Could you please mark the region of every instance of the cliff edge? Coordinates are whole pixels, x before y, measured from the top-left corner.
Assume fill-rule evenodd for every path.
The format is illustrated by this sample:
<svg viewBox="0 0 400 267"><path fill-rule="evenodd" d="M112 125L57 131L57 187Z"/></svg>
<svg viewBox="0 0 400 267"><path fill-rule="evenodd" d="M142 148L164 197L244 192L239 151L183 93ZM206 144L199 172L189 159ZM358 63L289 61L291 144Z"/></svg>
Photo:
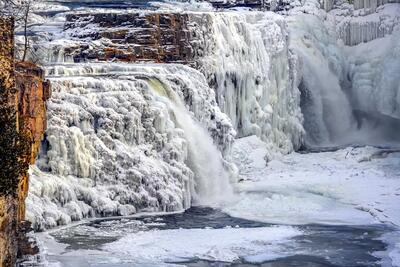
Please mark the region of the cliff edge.
<svg viewBox="0 0 400 267"><path fill-rule="evenodd" d="M11 266L15 265L20 240L19 229L27 229L23 222L25 215L25 199L27 195L29 181L28 172L29 164L34 164L46 126L46 101L50 95L50 85L44 78L43 71L35 64L26 62L20 63L15 63L14 56L14 22L12 18L0 18L0 138L0 258L0 266Z"/></svg>

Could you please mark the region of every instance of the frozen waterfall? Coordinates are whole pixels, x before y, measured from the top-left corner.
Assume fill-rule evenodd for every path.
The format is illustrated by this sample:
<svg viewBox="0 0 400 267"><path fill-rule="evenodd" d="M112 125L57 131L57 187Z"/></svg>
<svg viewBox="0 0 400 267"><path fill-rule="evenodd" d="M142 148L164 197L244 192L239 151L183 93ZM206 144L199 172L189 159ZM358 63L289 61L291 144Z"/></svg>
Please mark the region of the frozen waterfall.
<svg viewBox="0 0 400 267"><path fill-rule="evenodd" d="M269 12L252 11L196 12L184 11L188 26L182 32L185 36L185 48L194 50L188 62L198 70L180 64L98 63L94 53L85 64L64 64L75 60L67 50L79 52L81 47L105 50L121 41L117 33L112 42L103 34L101 40L90 37L100 32L107 32L109 28L100 24L64 29L65 14L57 14L54 18L56 26L48 38L46 25L39 31L48 63L47 71L53 85L53 95L48 104L48 128L37 164L32 170L27 216L37 228L47 228L94 216L128 215L142 211L174 211L186 209L193 204L213 205L229 198L236 170L230 160L230 150L236 136L255 138L266 154L265 160L300 149L304 143L310 146L332 146L358 143L362 136L368 144L375 136L363 136L372 128L382 130L379 124L364 122L371 119L392 121L399 126L399 34L399 4L391 4L375 7L375 1L357 2L359 6L373 7L374 11L357 9L347 3L340 9L330 1L310 1L293 4L293 12L286 10L284 16ZM134 34L136 28L121 19L120 28ZM327 10L334 9L328 13L321 8L322 3Z"/></svg>
<svg viewBox="0 0 400 267"><path fill-rule="evenodd" d="M199 60L201 65L200 69L209 80L209 84L215 88L218 103L222 111L228 115L237 131L239 137L257 135L265 142L270 154L266 158L271 158L274 153L289 153L300 147L303 138L302 115L299 107L300 99L298 88L297 58L289 51L288 46L286 23L284 17L270 12L231 12L196 14L191 17L200 25L205 25L201 31L203 38L204 55Z"/></svg>
<svg viewBox="0 0 400 267"><path fill-rule="evenodd" d="M398 118L398 80L399 74L398 54L400 11L400 4L386 4L378 7L371 12L349 9L349 5L345 5L327 14L322 12L310 14L294 13L288 20L290 35L290 46L300 59L300 71L302 79L299 88L301 92L301 105L304 118L304 125L306 132L306 144L313 146L330 146L354 144L385 144L399 138L390 133L397 132L400 127L400 122Z"/></svg>
<svg viewBox="0 0 400 267"><path fill-rule="evenodd" d="M336 45L334 37L330 35L324 24L317 17L305 15L298 15L290 22L291 38L291 46L301 59L302 63L302 81L300 85L300 89L302 94L302 109L305 119L304 125L307 133L307 143L310 145L329 145L346 143L350 133L356 129L356 125L351 106L347 96L342 89L346 82L346 65L344 57L342 53Z"/></svg>
<svg viewBox="0 0 400 267"><path fill-rule="evenodd" d="M224 166L224 160L221 155L221 153L214 144L212 139L206 129L193 120L191 116L187 111L185 106L175 91L172 90L157 80L153 80L150 84L159 94L165 97L165 99L173 113L178 126L183 129L183 134L187 142L188 148L188 165L194 173L195 179L193 179L191 186L191 193L195 204L209 205L213 205L224 201L228 201L233 191L230 184L228 171Z"/></svg>
<svg viewBox="0 0 400 267"><path fill-rule="evenodd" d="M224 197L223 192L230 192L229 177L229 163L225 163L217 146L223 151L229 149L235 134L228 119L216 105L213 91L207 86L204 76L192 69L181 65L97 64L63 64L47 68L53 87L53 95L48 104L48 128L37 165L32 171L30 192L28 199L28 219L34 222L35 228L47 228L92 216L128 215L140 211L175 211L190 207L192 199L199 203L214 202ZM173 101L161 95L167 89ZM197 193L194 197L194 187Z"/></svg>

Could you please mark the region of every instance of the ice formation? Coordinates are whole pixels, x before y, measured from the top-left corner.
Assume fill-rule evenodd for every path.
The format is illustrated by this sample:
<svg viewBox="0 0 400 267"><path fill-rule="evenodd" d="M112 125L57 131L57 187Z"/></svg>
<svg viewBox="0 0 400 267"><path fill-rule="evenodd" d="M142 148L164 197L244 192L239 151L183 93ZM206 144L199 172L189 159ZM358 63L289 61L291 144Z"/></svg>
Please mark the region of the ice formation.
<svg viewBox="0 0 400 267"><path fill-rule="evenodd" d="M173 211L190 207L192 200L212 202L213 197L223 198L229 190L229 163L225 162L215 143L224 151L228 150L235 134L228 119L216 105L213 91L207 86L204 76L193 69L180 65L79 64L49 66L48 71L53 87L53 94L48 106L48 128L37 166L32 171L27 217L34 222L36 228L52 227L91 216L127 215L140 211Z"/></svg>
<svg viewBox="0 0 400 267"><path fill-rule="evenodd" d="M376 8L376 5L370 6L360 10L351 10L340 11L344 13L338 13L337 20L337 30L340 38L346 45L353 46L364 42L368 42L378 38L381 38L391 34L396 26L400 24L400 19L399 15L400 11L398 4L387 4Z"/></svg>
<svg viewBox="0 0 400 267"><path fill-rule="evenodd" d="M375 127L377 131L388 130L364 121L373 118L397 125L400 118L399 77L400 70L399 59L399 4L369 1L356 1L353 5L343 1L278 1L286 8L275 7L282 16L271 12L241 11L212 12L209 5L197 5L194 13L187 4L180 5L178 11L186 12L198 39L196 59L198 71L184 65L128 64L109 63L62 64L73 59L65 56L63 48L77 46L83 42L100 49L103 42L72 37L71 33L83 29L69 29L63 32L64 14L58 14L41 26L32 26L46 46L46 60L55 64L47 68L55 91L49 105L49 120L47 134L37 166L32 168L31 190L28 200L28 217L39 228L50 227L91 216L126 215L141 211L162 211L181 210L190 206L193 202L211 204L229 187L229 180L236 169L230 162L230 149L236 135L241 138L251 136L253 152L264 159L270 160L298 149L305 143L312 145L340 145L359 141L360 128ZM238 163L241 170L263 169L264 160L250 166ZM174 12L172 4L159 4L163 12ZM91 24L84 31L96 31Z"/></svg>
<svg viewBox="0 0 400 267"><path fill-rule="evenodd" d="M258 135L271 150L270 159L274 154L289 153L299 148L302 144L304 133L302 122L303 118L299 107L300 95L297 88L299 80L297 70L298 66L297 57L288 49L287 26L284 17L271 12L242 11L238 12L210 12L206 9L200 12L188 11L190 30L197 35L192 41L197 42L196 61L199 70L205 75L210 86L215 89L218 104L223 112L228 115L239 136ZM94 35L100 26L96 24L89 24L79 29L72 27L61 31L55 40L50 42L51 49L45 51L43 55L48 62L73 62L73 58L65 54L65 50L81 45L89 46L95 49L101 50L108 39L90 40L90 34ZM163 12L180 12L180 4L176 7L166 4L160 4ZM117 29L134 32L129 23L122 25ZM62 21L62 17L58 15L57 19ZM113 10L109 12L119 13Z"/></svg>
<svg viewBox="0 0 400 267"><path fill-rule="evenodd" d="M307 143L314 145L328 144L337 143L352 130L355 124L350 103L343 88L346 83L346 64L343 54L336 44L334 36L330 35L328 29L324 24L317 16L303 15L297 15L289 22L290 28L291 47L299 57L302 63L301 67L302 79L300 86L302 111L304 115L304 126L307 132Z"/></svg>
<svg viewBox="0 0 400 267"><path fill-rule="evenodd" d="M396 114L400 103L397 96L399 90L398 75L399 71L398 56L400 5L396 3L383 3L366 0L362 7L358 6L358 2L353 5L346 2L337 1L333 10L327 13L317 8L314 2L310 0L288 12L287 20L289 25L290 48L299 56L301 69L298 74L302 79L299 88L301 92L301 105L304 118L304 125L306 132L306 143L313 146L328 145L343 145L351 143L375 144L388 142L388 140L399 139L389 132L396 132L400 124Z"/></svg>
<svg viewBox="0 0 400 267"><path fill-rule="evenodd" d="M199 60L200 70L216 88L214 93L201 73L191 68L180 65L128 64L66 64L62 48L80 43L79 39L67 40L69 33L52 32L58 37L49 46L47 59L55 65L48 66L47 71L53 85L54 93L49 105L49 117L47 134L37 166L32 168L31 190L28 200L28 218L33 221L36 228L46 228L93 216L126 215L141 211L164 211L181 210L190 206L192 202L209 205L226 198L230 191L229 180L234 181L235 167L229 163L230 148L237 130L241 136L258 134L268 149L268 160L276 153L289 153L300 146L303 134L302 117L300 112L297 73L297 59L288 49L286 25L283 17L272 13L252 12L206 13L190 13L191 19L204 39L204 53ZM63 22L58 15L55 20Z"/></svg>
<svg viewBox="0 0 400 267"><path fill-rule="evenodd" d="M299 107L300 97L298 88L297 58L288 50L287 29L284 17L273 13L257 12L224 12L222 13L209 13L194 19L200 22L208 21L208 28L203 32L205 49L204 56L200 59L202 71L216 89L217 100L222 111L228 115L237 131L239 136L257 135L266 143L271 153L278 152L286 154L300 147L304 133L302 125L302 115Z"/></svg>
<svg viewBox="0 0 400 267"><path fill-rule="evenodd" d="M349 60L350 65L349 76L352 82L352 99L354 99L353 108L379 117L379 115L398 120L400 119L400 32L400 28L390 35L364 44L360 44L354 47L348 47L346 50Z"/></svg>

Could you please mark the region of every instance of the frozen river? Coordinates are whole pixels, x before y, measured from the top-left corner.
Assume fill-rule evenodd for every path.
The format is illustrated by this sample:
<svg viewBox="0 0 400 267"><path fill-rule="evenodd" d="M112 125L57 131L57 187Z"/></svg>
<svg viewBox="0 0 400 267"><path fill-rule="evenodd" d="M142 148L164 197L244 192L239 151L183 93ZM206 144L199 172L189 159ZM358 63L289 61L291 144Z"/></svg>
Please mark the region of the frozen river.
<svg viewBox="0 0 400 267"><path fill-rule="evenodd" d="M194 207L183 213L93 220L39 234L45 253L45 262L50 266L236 266L399 266L400 235L398 231L399 215L400 181L399 177L400 155L396 151L369 147L349 148L331 152L300 154L292 154L270 162L266 167L258 156L265 153L251 147L257 147L255 138L240 139L240 146L234 147L234 154L243 178L236 188L235 199L218 208Z"/></svg>

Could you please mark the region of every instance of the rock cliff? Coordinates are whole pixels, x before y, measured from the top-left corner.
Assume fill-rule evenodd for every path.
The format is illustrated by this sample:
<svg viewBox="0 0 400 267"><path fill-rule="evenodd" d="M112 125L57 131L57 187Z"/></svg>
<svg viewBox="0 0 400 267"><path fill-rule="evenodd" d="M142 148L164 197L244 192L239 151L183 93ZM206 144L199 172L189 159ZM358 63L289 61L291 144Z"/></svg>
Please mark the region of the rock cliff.
<svg viewBox="0 0 400 267"><path fill-rule="evenodd" d="M44 80L43 73L38 66L31 63L14 63L14 24L12 19L6 18L0 18L0 127L1 131L0 142L1 171L0 184L0 266L11 266L15 264L19 241L18 234L20 226L24 228L23 223L25 211L25 200L28 190L28 168L35 160L46 123L46 111L45 102L50 93L49 84Z"/></svg>
<svg viewBox="0 0 400 267"><path fill-rule="evenodd" d="M95 59L101 61L115 60L126 62L144 61L161 62L179 62L188 64L193 58L195 49L190 41L196 37L191 34L187 14L170 14L150 13L146 14L134 13L98 13L94 14L82 13L70 14L66 16L65 32L73 38L97 40L98 48L92 43L82 43L73 45L65 49L64 57L68 58L72 58L74 62L81 62Z"/></svg>

